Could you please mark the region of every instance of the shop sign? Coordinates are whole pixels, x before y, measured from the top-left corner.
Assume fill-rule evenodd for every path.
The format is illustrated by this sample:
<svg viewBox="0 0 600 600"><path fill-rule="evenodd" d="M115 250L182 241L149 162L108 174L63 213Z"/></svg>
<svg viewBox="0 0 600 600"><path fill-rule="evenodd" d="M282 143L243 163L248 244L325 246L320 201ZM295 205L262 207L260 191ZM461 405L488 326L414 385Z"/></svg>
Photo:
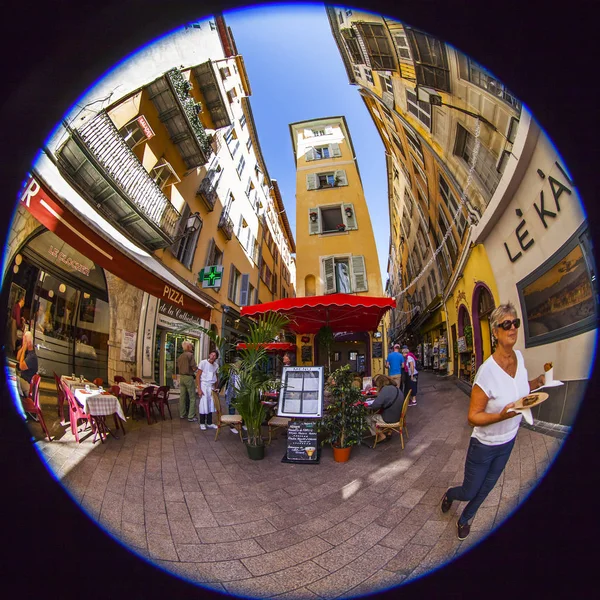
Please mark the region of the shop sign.
<svg viewBox="0 0 600 600"><path fill-rule="evenodd" d="M202 288L220 288L222 284L222 280L224 267L221 265L214 265L203 268L199 273L198 282L202 284Z"/></svg>
<svg viewBox="0 0 600 600"><path fill-rule="evenodd" d="M174 330L181 330L185 328L184 334L199 337L204 333L203 331L195 328L189 327L187 323L169 317L159 313L157 317L156 324L163 327Z"/></svg>
<svg viewBox="0 0 600 600"><path fill-rule="evenodd" d="M180 308L173 305L167 304L161 300L159 307L159 315L163 315L177 321L200 328L204 328L202 321L188 312Z"/></svg>
<svg viewBox="0 0 600 600"><path fill-rule="evenodd" d="M551 176L548 176L548 181L553 200L553 202L549 201L547 195L545 198L543 189L540 191L539 204L536 202L532 203L536 213L544 228L547 230L549 219L556 219L561 209L559 200L563 192L570 196L573 192L569 187ZM510 242L510 246L504 241L504 247L511 263L515 262L536 242L533 236L528 230L526 221L523 217L523 212L519 207L515 211L517 217L521 219L514 232L517 242L518 243ZM556 166L569 184L573 185L573 183L559 163L555 162ZM546 175L541 169L537 169L537 173L542 180L546 179Z"/></svg>
<svg viewBox="0 0 600 600"><path fill-rule="evenodd" d="M144 116L140 115L137 119L137 122L141 130L144 134L147 139L151 139L155 134L151 127Z"/></svg>
<svg viewBox="0 0 600 600"><path fill-rule="evenodd" d="M74 270L78 271L87 276L90 274L90 269L84 265L68 256L68 255L61 251L57 248L50 244L49 251L50 255Z"/></svg>

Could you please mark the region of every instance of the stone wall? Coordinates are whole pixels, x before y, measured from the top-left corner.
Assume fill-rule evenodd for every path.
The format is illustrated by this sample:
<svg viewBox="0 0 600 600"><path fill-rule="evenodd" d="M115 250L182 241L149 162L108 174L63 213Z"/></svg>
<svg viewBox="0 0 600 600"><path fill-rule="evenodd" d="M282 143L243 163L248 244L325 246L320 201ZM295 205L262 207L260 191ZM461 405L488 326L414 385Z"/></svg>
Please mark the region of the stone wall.
<svg viewBox="0 0 600 600"><path fill-rule="evenodd" d="M110 326L108 346L108 380L112 384L115 376L120 375L130 382L132 376L138 376L136 362L125 362L120 359L122 331L138 332L140 315L143 297L143 291L127 283L105 270L109 298L110 318Z"/></svg>
<svg viewBox="0 0 600 600"><path fill-rule="evenodd" d="M19 205L16 210L8 235L6 245L6 250L5 254L6 262L3 266L5 273L7 268L11 265L15 255L21 246L30 235L37 229L42 229L43 227L28 211Z"/></svg>

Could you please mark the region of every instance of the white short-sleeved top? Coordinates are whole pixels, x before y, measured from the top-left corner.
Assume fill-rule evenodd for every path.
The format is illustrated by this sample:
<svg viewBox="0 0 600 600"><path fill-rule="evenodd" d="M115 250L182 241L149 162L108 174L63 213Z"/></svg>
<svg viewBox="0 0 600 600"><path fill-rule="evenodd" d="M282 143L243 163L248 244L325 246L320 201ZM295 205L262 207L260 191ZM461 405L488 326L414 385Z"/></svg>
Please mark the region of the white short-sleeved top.
<svg viewBox="0 0 600 600"><path fill-rule="evenodd" d="M517 370L514 378L506 373L491 356L483 363L477 372L473 385L478 385L489 399L484 412L489 413L500 413L506 405L525 396L530 393L527 371L525 367L523 357L520 351L515 350L517 361ZM475 426L472 435L482 443L488 445L499 445L510 441L516 436L522 418L520 414L514 417L485 426Z"/></svg>
<svg viewBox="0 0 600 600"><path fill-rule="evenodd" d="M217 382L217 378L216 374L219 368L218 360L211 364L206 358L200 362L199 368L202 372L201 377L201 382L212 383Z"/></svg>

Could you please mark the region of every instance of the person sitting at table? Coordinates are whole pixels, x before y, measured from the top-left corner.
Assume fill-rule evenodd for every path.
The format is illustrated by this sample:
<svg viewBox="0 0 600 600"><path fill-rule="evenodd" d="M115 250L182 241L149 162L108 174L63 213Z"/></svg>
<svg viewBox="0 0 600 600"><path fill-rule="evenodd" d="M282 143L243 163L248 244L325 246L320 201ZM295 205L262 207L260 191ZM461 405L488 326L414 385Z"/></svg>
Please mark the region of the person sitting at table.
<svg viewBox="0 0 600 600"><path fill-rule="evenodd" d="M400 419L404 397L403 393L397 386L395 381L386 375L378 375L372 380L379 392L377 396L369 407L372 410L380 409L380 411L367 416L367 422L370 430L373 436L377 436L377 442L381 442L389 438L386 434L377 431L376 424L397 423Z"/></svg>

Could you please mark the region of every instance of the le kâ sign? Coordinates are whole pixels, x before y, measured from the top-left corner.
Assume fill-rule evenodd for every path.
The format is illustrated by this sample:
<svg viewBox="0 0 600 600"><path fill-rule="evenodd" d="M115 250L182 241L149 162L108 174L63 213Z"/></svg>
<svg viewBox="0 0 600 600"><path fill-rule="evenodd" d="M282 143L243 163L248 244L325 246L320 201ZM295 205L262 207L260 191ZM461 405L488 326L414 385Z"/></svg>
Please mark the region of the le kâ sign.
<svg viewBox="0 0 600 600"><path fill-rule="evenodd" d="M536 213L543 225L544 229L548 228L549 219L555 219L561 210L560 201L561 195L564 193L571 195L573 190L550 175L548 181L553 201L544 196L544 190L540 190L539 204L536 202L532 203ZM504 242L504 247L511 263L515 262L536 242L528 230L526 221L523 217L523 212L518 207L514 212L521 220L514 233L517 239L518 246L522 250L515 252L516 244L512 244L512 250L506 242ZM559 163L555 162L556 167L558 168L568 183L572 186L573 183ZM546 179L546 176L541 169L537 169L537 173L542 180Z"/></svg>

